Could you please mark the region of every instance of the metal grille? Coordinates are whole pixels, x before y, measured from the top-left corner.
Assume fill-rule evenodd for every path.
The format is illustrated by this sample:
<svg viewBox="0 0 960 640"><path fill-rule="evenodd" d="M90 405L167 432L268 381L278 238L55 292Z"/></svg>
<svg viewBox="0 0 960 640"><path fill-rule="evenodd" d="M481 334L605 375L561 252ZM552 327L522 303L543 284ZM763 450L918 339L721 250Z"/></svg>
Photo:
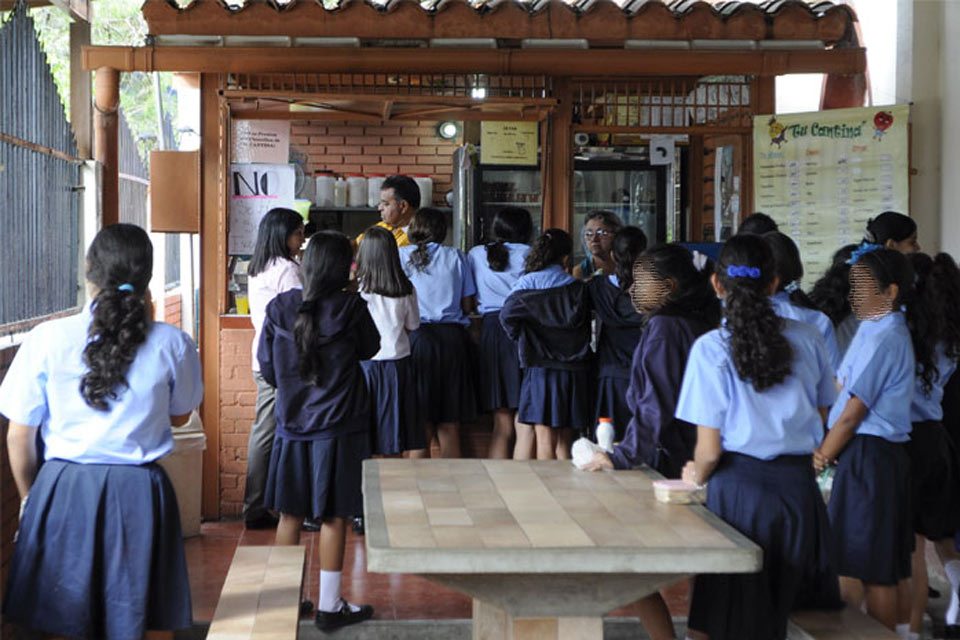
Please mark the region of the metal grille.
<svg viewBox="0 0 960 640"><path fill-rule="evenodd" d="M73 308L78 304L78 289L80 191L74 189L80 182L79 163L25 145L2 141L0 145L0 327ZM37 40L32 19L27 15L24 2L16 8L10 20L0 27L0 94L4 103L0 113L0 133L76 158L76 144L45 57Z"/></svg>
<svg viewBox="0 0 960 640"><path fill-rule="evenodd" d="M582 80L575 83L574 98L575 123L583 127L636 129L683 130L704 129L742 132L750 129L754 112L751 89L751 78L744 76L723 76L719 77L664 78L609 80Z"/></svg>
<svg viewBox="0 0 960 640"><path fill-rule="evenodd" d="M473 98L476 90L483 89L486 98L547 98L552 96L552 84L549 76L498 76L483 74L413 74L407 73L379 74L319 73L315 74L232 74L228 77L226 89L301 94L391 95L408 96L458 97Z"/></svg>

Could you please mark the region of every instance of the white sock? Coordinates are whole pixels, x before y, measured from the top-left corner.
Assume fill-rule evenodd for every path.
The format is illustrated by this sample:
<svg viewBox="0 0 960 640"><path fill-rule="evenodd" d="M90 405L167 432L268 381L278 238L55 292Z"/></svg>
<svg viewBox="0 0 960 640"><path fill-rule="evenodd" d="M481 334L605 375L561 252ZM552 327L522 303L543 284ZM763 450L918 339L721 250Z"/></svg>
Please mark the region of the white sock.
<svg viewBox="0 0 960 640"><path fill-rule="evenodd" d="M330 571L320 570L320 592L317 610L325 612L336 612L341 610L343 605L348 606L352 612L360 611L360 607L352 604L341 598L340 591L342 571Z"/></svg>
<svg viewBox="0 0 960 640"><path fill-rule="evenodd" d="M909 623L900 623L895 625L895 630L898 635L906 640L909 638L910 628Z"/></svg>
<svg viewBox="0 0 960 640"><path fill-rule="evenodd" d="M945 573L951 583L951 590L949 604L945 616L945 624L952 625L960 624L960 590L960 560L953 559L944 564Z"/></svg>

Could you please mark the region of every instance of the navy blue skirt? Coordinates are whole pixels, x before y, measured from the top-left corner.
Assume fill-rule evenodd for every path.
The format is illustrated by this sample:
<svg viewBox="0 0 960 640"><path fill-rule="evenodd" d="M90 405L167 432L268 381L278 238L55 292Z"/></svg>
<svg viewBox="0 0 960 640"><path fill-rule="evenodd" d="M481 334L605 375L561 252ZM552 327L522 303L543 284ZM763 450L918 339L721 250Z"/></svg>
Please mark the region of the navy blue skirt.
<svg viewBox="0 0 960 640"><path fill-rule="evenodd" d="M913 521L914 531L932 540L953 537L960 529L960 470L957 465L957 455L952 441L941 423L934 421L914 422L910 441L904 445L911 462Z"/></svg>
<svg viewBox="0 0 960 640"><path fill-rule="evenodd" d="M518 412L518 420L522 423L547 425L555 428L567 428L585 432L591 428L592 411L590 403L590 394L591 380L587 369L568 370L552 369L541 367L529 367L523 373Z"/></svg>
<svg viewBox="0 0 960 640"><path fill-rule="evenodd" d="M264 502L267 508L298 517L322 518L359 516L363 513L361 486L363 460L370 457L369 433L365 430L330 438L310 440L295 440L286 438L278 432L274 441L268 474Z"/></svg>
<svg viewBox="0 0 960 640"><path fill-rule="evenodd" d="M737 453L725 453L708 484L707 508L761 547L764 554L762 571L751 574L700 574L695 578L688 627L708 634L711 640L781 640L786 637L788 617L795 604L802 581L814 572L826 570L830 563L829 524L825 506L816 484L810 456L781 456L768 462Z"/></svg>
<svg viewBox="0 0 960 640"><path fill-rule="evenodd" d="M458 324L446 323L425 323L410 334L411 354L418 383L417 396L425 420L434 424L444 422L464 422L474 420L477 414L476 376L473 368L476 360L473 356L474 348L464 327Z"/></svg>
<svg viewBox="0 0 960 640"><path fill-rule="evenodd" d="M626 402L626 395L629 384L629 378L623 378L612 376L600 376L598 380L596 408L594 414L594 426L591 430L591 434L595 430L595 426L600 417L612 418L615 431L615 441L620 442L623 438L631 416L631 412Z"/></svg>
<svg viewBox="0 0 960 640"><path fill-rule="evenodd" d="M828 509L833 531L839 575L857 578L868 584L892 585L911 576L911 554L915 546L911 514L910 462L904 445L890 442L881 437L857 434L847 445L839 457Z"/></svg>
<svg viewBox="0 0 960 640"><path fill-rule="evenodd" d="M374 402L371 432L371 449L374 454L391 455L410 450L423 449L427 447L424 425L416 395L416 382L411 358L407 357L397 360L373 360L361 362L369 390L374 398Z"/></svg>
<svg viewBox="0 0 960 640"><path fill-rule="evenodd" d="M480 374L479 385L481 410L488 412L500 409L516 409L519 405L521 374L517 344L507 336L499 320L499 311L483 315L480 343Z"/></svg>
<svg viewBox="0 0 960 640"><path fill-rule="evenodd" d="M190 591L175 492L162 468L158 464L132 465L81 464L56 459L47 461L40 470L28 498L11 562L3 607L4 621L53 636L139 640L146 630L174 630L192 626Z"/></svg>

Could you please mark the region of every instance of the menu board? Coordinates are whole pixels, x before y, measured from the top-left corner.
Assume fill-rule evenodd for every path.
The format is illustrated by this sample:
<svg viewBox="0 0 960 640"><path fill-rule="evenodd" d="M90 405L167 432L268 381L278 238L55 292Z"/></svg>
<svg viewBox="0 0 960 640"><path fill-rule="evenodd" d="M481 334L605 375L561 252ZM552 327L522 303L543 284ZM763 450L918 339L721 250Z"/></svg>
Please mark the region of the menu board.
<svg viewBox="0 0 960 640"><path fill-rule="evenodd" d="M481 121L481 131L480 160L481 164L525 165L532 166L537 164L538 140L538 123L521 121L513 122Z"/></svg>
<svg viewBox="0 0 960 640"><path fill-rule="evenodd" d="M832 254L843 245L860 242L868 219L886 210L908 213L908 131L909 106L878 107L830 110L812 113L754 116L754 209L768 214L798 243L805 266L805 287L809 288L830 264Z"/></svg>

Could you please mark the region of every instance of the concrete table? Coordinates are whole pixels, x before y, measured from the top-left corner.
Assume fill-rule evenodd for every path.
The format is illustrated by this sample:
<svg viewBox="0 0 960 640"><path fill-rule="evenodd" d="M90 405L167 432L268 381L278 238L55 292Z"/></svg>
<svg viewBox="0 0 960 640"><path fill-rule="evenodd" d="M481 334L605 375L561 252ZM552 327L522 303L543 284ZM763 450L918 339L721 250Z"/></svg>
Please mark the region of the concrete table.
<svg viewBox="0 0 960 640"><path fill-rule="evenodd" d="M376 459L364 461L363 486L365 508L367 569L375 573L415 573L473 597L474 639L575 638L602 638L602 616L615 608L629 604L691 574L755 572L762 566L762 550L703 507L660 504L653 498L652 480L660 477L653 471L581 472L566 461L431 460Z"/></svg>

